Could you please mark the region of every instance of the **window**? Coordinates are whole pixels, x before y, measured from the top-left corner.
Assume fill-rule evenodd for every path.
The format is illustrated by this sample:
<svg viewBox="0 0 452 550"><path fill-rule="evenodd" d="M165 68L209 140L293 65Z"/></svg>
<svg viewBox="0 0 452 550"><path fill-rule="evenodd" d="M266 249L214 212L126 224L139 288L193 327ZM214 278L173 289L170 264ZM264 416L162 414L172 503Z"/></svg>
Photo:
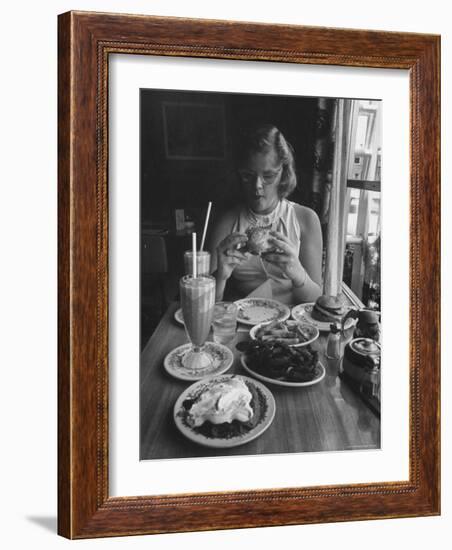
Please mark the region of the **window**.
<svg viewBox="0 0 452 550"><path fill-rule="evenodd" d="M381 101L360 101L353 101L350 134L351 150L349 154L347 189L345 200L346 226L346 240L343 279L360 298L364 300L369 307L380 307L374 293L370 304L368 297L369 275L365 260L367 252L374 243L379 241L380 230L381 178ZM379 278L380 265L378 257L378 266L373 265L373 278Z"/></svg>

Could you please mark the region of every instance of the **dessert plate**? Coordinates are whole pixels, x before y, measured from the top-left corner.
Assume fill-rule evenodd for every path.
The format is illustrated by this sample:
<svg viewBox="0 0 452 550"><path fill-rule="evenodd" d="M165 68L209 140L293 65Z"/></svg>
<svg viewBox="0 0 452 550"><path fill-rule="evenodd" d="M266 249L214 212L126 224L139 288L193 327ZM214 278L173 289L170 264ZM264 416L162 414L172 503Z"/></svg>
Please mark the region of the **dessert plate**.
<svg viewBox="0 0 452 550"><path fill-rule="evenodd" d="M207 367L203 368L191 369L183 364L183 356L193 347L190 343L177 347L167 354L164 360L164 369L172 376L180 380L189 381L197 381L209 376L221 374L227 371L231 366L233 362L233 354L231 350L224 345L213 342L206 342L202 350L211 357L211 364Z"/></svg>
<svg viewBox="0 0 452 550"><path fill-rule="evenodd" d="M267 430L274 419L276 407L274 398L270 390L258 381L245 376L235 375L221 375L199 381L191 385L180 395L175 404L173 415L176 426L183 435L192 441L204 446L216 448L228 448L242 445L257 438ZM222 437L213 435L202 426L195 428L187 423L188 411L187 407L204 391L210 387L233 376L241 378L253 395L251 406L255 415L250 423L245 423L240 431L237 419L233 421L229 427L224 422L218 430L222 433Z"/></svg>

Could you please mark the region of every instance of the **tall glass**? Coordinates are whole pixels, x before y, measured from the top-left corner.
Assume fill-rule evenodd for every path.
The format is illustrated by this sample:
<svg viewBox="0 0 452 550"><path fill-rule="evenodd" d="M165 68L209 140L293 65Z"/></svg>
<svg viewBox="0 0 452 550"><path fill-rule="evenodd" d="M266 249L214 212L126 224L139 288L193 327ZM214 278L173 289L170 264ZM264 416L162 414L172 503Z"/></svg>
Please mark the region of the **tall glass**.
<svg viewBox="0 0 452 550"><path fill-rule="evenodd" d="M210 275L210 253L207 251L197 251L196 255L197 257L197 275ZM193 250L189 250L184 253L184 259L185 273L188 275L193 275Z"/></svg>
<svg viewBox="0 0 452 550"><path fill-rule="evenodd" d="M182 361L187 368L194 369L200 369L208 367L211 363L211 358L203 349L205 343L207 339L212 323L215 300L215 288L216 282L214 277L206 275L199 276L195 278L191 275L185 275L180 280L180 293L182 310L186 332L191 342L192 346L190 350L185 354Z"/></svg>

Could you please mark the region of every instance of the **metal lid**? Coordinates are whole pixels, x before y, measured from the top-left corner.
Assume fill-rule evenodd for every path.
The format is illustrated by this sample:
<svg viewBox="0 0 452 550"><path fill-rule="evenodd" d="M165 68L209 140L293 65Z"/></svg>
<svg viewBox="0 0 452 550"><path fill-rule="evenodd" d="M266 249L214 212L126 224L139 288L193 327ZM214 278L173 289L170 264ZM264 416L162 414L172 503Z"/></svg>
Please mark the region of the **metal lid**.
<svg viewBox="0 0 452 550"><path fill-rule="evenodd" d="M353 351L363 356L374 355L379 355L381 349L380 345L373 340L368 338L358 338L351 341L349 345Z"/></svg>
<svg viewBox="0 0 452 550"><path fill-rule="evenodd" d="M360 323L369 324L375 324L379 322L378 312L371 310L364 310L366 309L359 311L359 321Z"/></svg>

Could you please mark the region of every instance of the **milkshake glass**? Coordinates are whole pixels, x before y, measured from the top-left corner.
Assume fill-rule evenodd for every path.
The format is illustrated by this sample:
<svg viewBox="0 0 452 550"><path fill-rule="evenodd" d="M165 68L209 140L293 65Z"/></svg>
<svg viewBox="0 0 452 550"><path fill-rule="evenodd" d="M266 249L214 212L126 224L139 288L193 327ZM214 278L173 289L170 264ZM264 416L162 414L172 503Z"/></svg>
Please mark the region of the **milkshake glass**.
<svg viewBox="0 0 452 550"><path fill-rule="evenodd" d="M201 369L210 366L211 362L211 357L202 349L207 339L212 323L215 300L215 296L216 282L214 277L207 275L202 275L195 278L191 275L185 275L180 280L180 290L181 304L186 332L191 342L192 346L190 350L185 354L182 360L183 364L188 368L193 369Z"/></svg>
<svg viewBox="0 0 452 550"><path fill-rule="evenodd" d="M197 265L197 275L210 275L210 253L207 251L196 251ZM193 275L193 250L189 250L184 253L184 261L185 273L188 275Z"/></svg>

